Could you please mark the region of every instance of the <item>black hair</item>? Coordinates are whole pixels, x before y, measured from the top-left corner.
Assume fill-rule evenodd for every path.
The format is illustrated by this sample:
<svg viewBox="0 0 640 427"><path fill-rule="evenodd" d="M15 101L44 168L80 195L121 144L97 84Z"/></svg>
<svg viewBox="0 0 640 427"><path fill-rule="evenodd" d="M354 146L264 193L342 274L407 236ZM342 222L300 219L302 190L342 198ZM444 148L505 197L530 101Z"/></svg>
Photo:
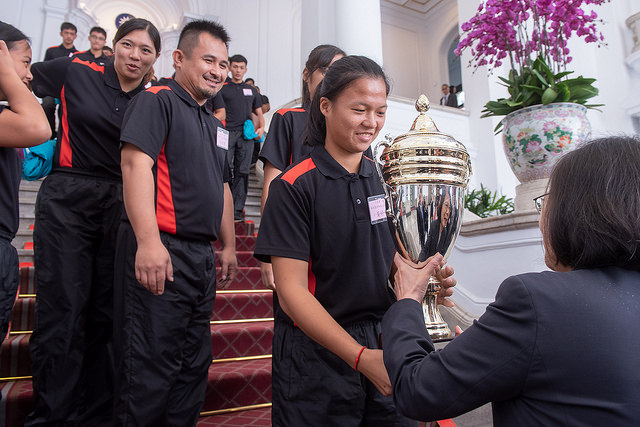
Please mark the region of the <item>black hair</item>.
<svg viewBox="0 0 640 427"><path fill-rule="evenodd" d="M230 38L227 32L223 26L216 22L205 20L197 20L187 23L181 32L178 43L178 48L188 56L197 44L200 33L208 33L213 37L222 41L228 49Z"/></svg>
<svg viewBox="0 0 640 427"><path fill-rule="evenodd" d="M62 30L70 29L77 33L77 27L73 24L69 22L63 22L60 27L60 32L64 31Z"/></svg>
<svg viewBox="0 0 640 427"><path fill-rule="evenodd" d="M311 51L305 64L305 68L307 71L307 75L309 76L318 69L327 69L336 55L346 56L346 53L341 49L332 45L324 44L326 45L320 45L316 47ZM302 105L305 106L311 102L311 97L309 91L308 83L303 80L302 85Z"/></svg>
<svg viewBox="0 0 640 427"><path fill-rule="evenodd" d="M105 45L102 49L105 50L109 51L109 52L113 53L113 49L109 46Z"/></svg>
<svg viewBox="0 0 640 427"><path fill-rule="evenodd" d="M338 95L352 83L361 78L379 78L384 81L386 89L386 95L388 95L390 90L390 86L387 78L381 67L375 61L363 56L346 56L333 63L329 68L323 80L318 86L315 92L309 111L309 115L307 121L307 126L304 138L304 143L311 146L318 145L324 145L326 136L326 120L320 109L320 99L324 97L332 101L336 99Z"/></svg>
<svg viewBox="0 0 640 427"><path fill-rule="evenodd" d="M0 21L0 40L4 41L10 51L15 45L17 43L23 40L30 44L30 39L23 33L15 27L7 23Z"/></svg>
<svg viewBox="0 0 640 427"><path fill-rule="evenodd" d="M248 63L247 59L242 55L237 54L232 56L229 59L229 63L245 63L246 66Z"/></svg>
<svg viewBox="0 0 640 427"><path fill-rule="evenodd" d="M613 136L594 140L566 154L558 160L551 174L542 218L545 238L545 249L551 249L553 261L575 269L615 266L640 271L640 187L637 182L640 175L640 138L627 136Z"/></svg>
<svg viewBox="0 0 640 427"><path fill-rule="evenodd" d="M117 43L120 40L128 34L134 31L143 30L148 33L152 41L157 54L159 54L161 49L161 37L156 27L148 20L141 18L133 18L122 23L118 29L114 37L113 42L114 48Z"/></svg>
<svg viewBox="0 0 640 427"><path fill-rule="evenodd" d="M101 27L99 26L95 26L90 29L89 34L96 32L101 34L105 36L105 40L107 36L107 35L106 31Z"/></svg>
<svg viewBox="0 0 640 427"><path fill-rule="evenodd" d="M246 78L244 82L247 83L249 82L247 81L252 81L255 85L255 79L254 79L250 77L248 78Z"/></svg>

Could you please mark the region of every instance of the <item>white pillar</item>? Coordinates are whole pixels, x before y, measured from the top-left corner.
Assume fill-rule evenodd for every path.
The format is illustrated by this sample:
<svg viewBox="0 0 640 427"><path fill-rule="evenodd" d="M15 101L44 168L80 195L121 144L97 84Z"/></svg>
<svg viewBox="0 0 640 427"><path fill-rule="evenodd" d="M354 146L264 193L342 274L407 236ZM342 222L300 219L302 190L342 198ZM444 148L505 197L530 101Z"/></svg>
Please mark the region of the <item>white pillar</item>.
<svg viewBox="0 0 640 427"><path fill-rule="evenodd" d="M335 7L335 21L336 41L341 48L349 54L368 56L382 66L383 61L382 48L380 0L352 0L346 1L337 1Z"/></svg>
<svg viewBox="0 0 640 427"><path fill-rule="evenodd" d="M348 54L367 56L382 65L383 60L380 4L379 0L304 0L302 4L302 28L301 57L306 59L310 51L319 44L333 44L341 48Z"/></svg>

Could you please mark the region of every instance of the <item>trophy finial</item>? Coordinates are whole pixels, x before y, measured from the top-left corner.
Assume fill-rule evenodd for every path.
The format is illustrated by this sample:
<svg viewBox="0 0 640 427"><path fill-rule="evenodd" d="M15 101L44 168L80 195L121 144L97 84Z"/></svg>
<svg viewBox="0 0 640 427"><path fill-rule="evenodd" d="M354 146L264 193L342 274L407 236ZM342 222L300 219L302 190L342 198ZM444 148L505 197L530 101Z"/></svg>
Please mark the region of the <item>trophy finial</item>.
<svg viewBox="0 0 640 427"><path fill-rule="evenodd" d="M415 107L418 112L422 114L429 110L430 108L430 104L428 99L426 95L422 94L418 99L416 102Z"/></svg>

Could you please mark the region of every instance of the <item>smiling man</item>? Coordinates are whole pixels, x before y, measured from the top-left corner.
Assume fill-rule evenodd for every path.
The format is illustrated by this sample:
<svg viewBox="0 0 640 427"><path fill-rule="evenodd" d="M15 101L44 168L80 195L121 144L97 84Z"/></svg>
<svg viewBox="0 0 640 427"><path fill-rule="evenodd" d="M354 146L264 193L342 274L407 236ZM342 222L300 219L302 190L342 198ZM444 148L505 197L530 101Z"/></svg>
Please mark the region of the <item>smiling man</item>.
<svg viewBox="0 0 640 427"><path fill-rule="evenodd" d="M115 412L118 425L195 425L204 400L208 369L212 356L209 318L213 309L216 287L226 288L235 277L236 265L232 198L228 183L228 169L225 162L228 133L205 106L205 101L216 95L222 86L228 70L227 47L229 38L223 26L207 21L192 21L182 31L177 48L173 53L175 77L164 86L153 86L133 100L123 122L121 158L124 200L128 220L121 224L118 235L115 268L115 339L119 377L117 381ZM210 242L219 238L224 246L220 256L221 274L217 282L214 253Z"/></svg>

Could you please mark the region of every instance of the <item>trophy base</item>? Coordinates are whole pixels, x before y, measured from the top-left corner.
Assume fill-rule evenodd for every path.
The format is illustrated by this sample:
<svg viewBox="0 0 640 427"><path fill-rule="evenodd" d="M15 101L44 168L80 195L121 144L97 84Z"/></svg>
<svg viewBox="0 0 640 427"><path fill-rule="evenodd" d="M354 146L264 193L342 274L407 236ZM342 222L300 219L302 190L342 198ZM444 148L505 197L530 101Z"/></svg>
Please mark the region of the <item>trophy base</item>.
<svg viewBox="0 0 640 427"><path fill-rule="evenodd" d="M451 335L451 331L447 324L442 317L437 306L437 295L440 288L440 283L435 277L431 277L428 284L427 291L422 304L426 328L432 340L437 340L449 338Z"/></svg>

